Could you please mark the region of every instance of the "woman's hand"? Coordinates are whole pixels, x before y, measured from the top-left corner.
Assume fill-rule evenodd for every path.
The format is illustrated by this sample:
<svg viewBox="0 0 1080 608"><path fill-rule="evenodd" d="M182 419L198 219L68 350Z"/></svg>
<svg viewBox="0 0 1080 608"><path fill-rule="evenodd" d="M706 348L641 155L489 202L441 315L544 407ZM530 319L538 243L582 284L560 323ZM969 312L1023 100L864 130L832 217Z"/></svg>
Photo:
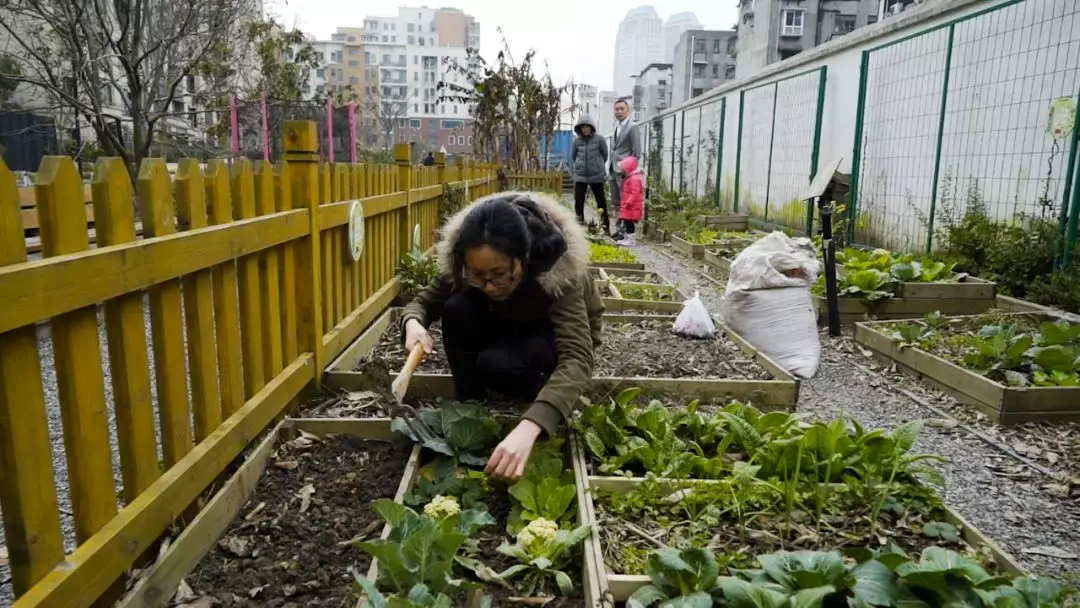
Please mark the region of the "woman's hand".
<svg viewBox="0 0 1080 608"><path fill-rule="evenodd" d="M498 445L488 460L485 473L491 476L512 481L520 479L523 475L534 445L542 430L540 426L530 420L521 420L511 433Z"/></svg>
<svg viewBox="0 0 1080 608"><path fill-rule="evenodd" d="M434 352L434 342L429 332L423 326L420 322L415 319L409 319L405 325L405 348L406 352L411 352L417 343L422 345L426 354L430 354Z"/></svg>

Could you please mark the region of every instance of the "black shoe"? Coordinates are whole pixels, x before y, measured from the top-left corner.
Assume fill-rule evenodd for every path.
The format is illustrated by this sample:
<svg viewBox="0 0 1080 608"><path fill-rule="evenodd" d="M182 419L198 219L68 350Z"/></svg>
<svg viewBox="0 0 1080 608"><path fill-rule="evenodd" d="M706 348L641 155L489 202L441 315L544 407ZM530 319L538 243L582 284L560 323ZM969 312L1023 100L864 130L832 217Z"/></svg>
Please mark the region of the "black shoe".
<svg viewBox="0 0 1080 608"><path fill-rule="evenodd" d="M587 224L586 223L586 219L582 216L577 216L576 220L578 224L583 225Z"/></svg>
<svg viewBox="0 0 1080 608"><path fill-rule="evenodd" d="M617 241L618 241L622 240L625 236L624 234L620 232L616 232L616 233L612 235L612 238Z"/></svg>

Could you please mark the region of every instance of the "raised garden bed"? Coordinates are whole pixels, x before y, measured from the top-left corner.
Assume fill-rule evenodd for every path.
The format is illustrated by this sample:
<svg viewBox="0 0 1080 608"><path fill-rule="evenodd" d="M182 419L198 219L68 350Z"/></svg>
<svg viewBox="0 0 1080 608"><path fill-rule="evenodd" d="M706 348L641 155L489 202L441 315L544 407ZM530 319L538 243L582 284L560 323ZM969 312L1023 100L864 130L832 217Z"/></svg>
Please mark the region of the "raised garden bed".
<svg viewBox="0 0 1080 608"><path fill-rule="evenodd" d="M847 249L836 258L842 264L837 269L839 298L838 303L841 323L849 324L870 319L912 319L935 311L948 315L981 313L996 307L996 284L963 274L954 273L950 266L930 260L917 260L911 255L896 255L884 250L869 252ZM820 324L826 324L828 316L827 300L824 296L824 272L815 289L814 303Z"/></svg>
<svg viewBox="0 0 1080 608"><path fill-rule="evenodd" d="M734 258L737 253L754 242L759 235L755 233L747 232L745 226L740 231L728 232L712 232L703 236L710 237L707 243L701 243L701 237L692 241L681 235L671 235L670 240L676 252L696 260L704 260L707 252L711 250L720 252L723 257Z"/></svg>
<svg viewBox="0 0 1080 608"><path fill-rule="evenodd" d="M571 444L561 437L536 444L522 479L511 484L485 476L484 462L506 432L500 421L490 415L484 405L445 403L440 408L421 411L415 430L403 421L395 420L392 426L424 447L418 474L409 479L403 500L408 510L396 510L402 522L390 516L382 540L363 549L391 558L391 564L373 563L366 577L365 591L371 596L378 590L406 595L415 584L424 583L469 608L481 607L481 597L487 595L495 607L519 603L564 608L597 604L599 597L591 555L585 551L589 530L587 514L578 497L583 495L577 464L572 459ZM446 541L433 543L424 577L411 576L407 567L421 559L419 555L393 550L417 542L416 535L428 534ZM485 581L485 585L447 585L449 578ZM423 522L451 532L423 529Z"/></svg>
<svg viewBox="0 0 1080 608"><path fill-rule="evenodd" d="M681 311L685 297L677 288L671 285L658 285L612 280L605 285L607 292L604 297L605 313L620 313L644 311L655 313L669 314L676 314Z"/></svg>
<svg viewBox="0 0 1080 608"><path fill-rule="evenodd" d="M368 568L371 559L353 544L358 539L377 538L382 525L374 514L356 508L378 499L401 500L421 452L408 441L391 431L389 419L356 421L346 427L334 428L334 436L311 432L301 421L287 421L274 428L178 538L173 541L171 551L158 561L134 588L124 605L157 605L167 600L182 580L181 591L190 603L202 598L208 605L254 606L346 606L354 595L349 568Z"/></svg>
<svg viewBox="0 0 1080 608"><path fill-rule="evenodd" d="M644 270L644 264L638 262L632 251L612 244L591 242L591 266L595 268L613 269Z"/></svg>
<svg viewBox="0 0 1080 608"><path fill-rule="evenodd" d="M726 214L724 215L707 215L702 217L701 220L707 227L714 228L723 231L747 231L749 228L749 216L746 214Z"/></svg>
<svg viewBox="0 0 1080 608"><path fill-rule="evenodd" d="M613 280L622 281L628 281L640 283L646 283L658 285L672 285L657 273L646 270L594 268L591 269L594 278L603 281Z"/></svg>
<svg viewBox="0 0 1080 608"><path fill-rule="evenodd" d="M898 365L906 371L927 379L964 402L972 405L999 424L1014 424L1032 421L1080 421L1080 377L1073 369L1080 347L1080 325L1045 315L992 313L941 320L934 315L926 319L903 322L862 322L856 324L855 339L879 356Z"/></svg>
<svg viewBox="0 0 1080 608"><path fill-rule="evenodd" d="M642 231L646 238L659 242L665 242L668 236L667 232L661 227L661 223L655 220L644 220L642 223L643 229Z"/></svg>
<svg viewBox="0 0 1080 608"><path fill-rule="evenodd" d="M591 540L601 589L620 602L650 582L648 554L665 547L686 551L705 547L719 559L721 569L755 567L755 557L779 550L822 551L850 547L881 547L885 539L899 548L914 554L931 544L958 550L974 548L998 569L1015 574L1021 571L1013 559L968 525L915 479L924 458L908 454L921 425L916 422L903 426L890 438L881 432L850 428L845 421L818 422L808 426L789 414L765 413L733 403L718 413L694 406L680 410L642 402L628 390L608 403L587 406L577 429L585 438L579 442L588 491L587 509L596 522ZM828 451L844 455L838 459L830 459ZM868 432L878 440L866 442ZM641 478L647 472L661 477Z"/></svg>
<svg viewBox="0 0 1080 608"><path fill-rule="evenodd" d="M700 397L703 401L743 399L768 408L792 409L797 401L799 381L724 325L718 325L718 336L711 340L692 340L670 334L671 318L646 316L634 323L614 323L605 316L603 343L596 354L597 361L594 376L585 394L605 396L628 386L638 386L650 394ZM390 309L333 362L324 375L324 385L331 390L382 395L405 359L395 322L399 309ZM453 394L453 379L446 367L432 367L439 360L424 361L410 383L409 399L419 402ZM376 351L380 342L387 347L387 354ZM367 409L387 406L383 395L377 405ZM377 362L374 366L366 364L370 360Z"/></svg>

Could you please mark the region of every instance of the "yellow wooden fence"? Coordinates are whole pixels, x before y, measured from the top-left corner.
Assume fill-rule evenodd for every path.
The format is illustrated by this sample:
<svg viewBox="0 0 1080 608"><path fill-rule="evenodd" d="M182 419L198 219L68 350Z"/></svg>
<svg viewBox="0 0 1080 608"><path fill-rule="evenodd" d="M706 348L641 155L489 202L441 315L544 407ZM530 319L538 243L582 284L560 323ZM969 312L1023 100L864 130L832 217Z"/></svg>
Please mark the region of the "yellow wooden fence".
<svg viewBox="0 0 1080 608"><path fill-rule="evenodd" d="M507 176L510 189L515 190L539 190L561 192L562 188L562 178L561 174L553 172L545 172L541 173L533 173L511 174Z"/></svg>
<svg viewBox="0 0 1080 608"><path fill-rule="evenodd" d="M91 186L98 247L89 247L82 183L71 158L50 156L42 164L35 189L43 258L27 262L19 196L12 173L0 163L0 503L18 608L87 606L110 594L171 526L181 524L232 461L310 386L318 386L322 370L390 303L399 290L395 272L401 253L410 247L414 224L420 223L420 247L432 246L445 184L467 182L470 200L493 192L496 182L492 169L409 166L407 145L395 149L396 165L319 164L315 123L287 122L284 163L211 161L204 173L196 161L182 161L173 182L162 160L146 160L139 169L136 189L144 238L136 237L131 181L118 158L98 161ZM38 324L46 323L51 336L77 549L65 555L38 347ZM362 258L354 263L348 251L348 215L354 198L361 200L366 227ZM113 399L108 401L99 346L97 306L103 304ZM109 411L115 412L123 509L118 507L109 424ZM144 295L150 314L150 337L143 324Z"/></svg>

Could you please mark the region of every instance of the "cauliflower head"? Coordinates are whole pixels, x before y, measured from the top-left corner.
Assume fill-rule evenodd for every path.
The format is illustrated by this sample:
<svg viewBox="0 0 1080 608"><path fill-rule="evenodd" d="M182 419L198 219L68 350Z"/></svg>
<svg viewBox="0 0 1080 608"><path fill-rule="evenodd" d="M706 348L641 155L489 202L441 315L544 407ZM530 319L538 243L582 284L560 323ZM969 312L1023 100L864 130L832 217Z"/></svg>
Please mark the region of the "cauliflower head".
<svg viewBox="0 0 1080 608"><path fill-rule="evenodd" d="M458 500L452 496L447 496L437 495L428 503L424 507L424 514L432 519L441 520L459 514L461 510Z"/></svg>
<svg viewBox="0 0 1080 608"><path fill-rule="evenodd" d="M543 518L539 518L530 522L517 534L517 543L528 551L533 551L554 540L559 529L558 525L553 521Z"/></svg>

